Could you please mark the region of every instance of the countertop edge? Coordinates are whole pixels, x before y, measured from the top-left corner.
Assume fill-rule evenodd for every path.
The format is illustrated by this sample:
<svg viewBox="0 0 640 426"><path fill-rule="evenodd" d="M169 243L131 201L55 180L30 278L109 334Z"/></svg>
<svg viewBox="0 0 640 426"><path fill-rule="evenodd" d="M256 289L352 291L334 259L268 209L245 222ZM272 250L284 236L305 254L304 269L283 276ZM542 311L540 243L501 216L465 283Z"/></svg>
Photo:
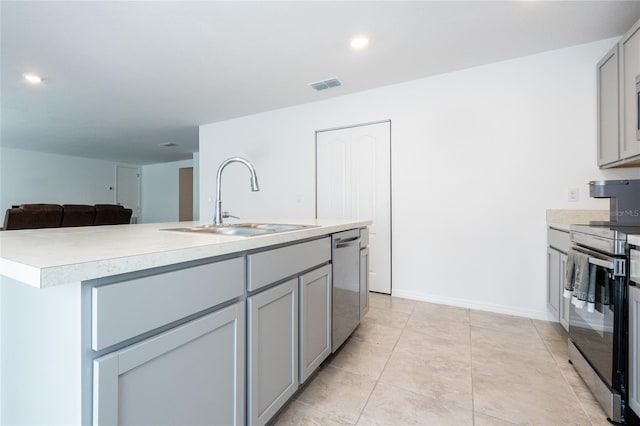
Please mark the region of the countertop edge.
<svg viewBox="0 0 640 426"><path fill-rule="evenodd" d="M36 288L46 288L155 268L174 265L191 261L244 252L321 236L350 229L366 227L373 223L369 220L355 220L337 224L325 225L298 230L253 237L225 237L225 242L217 241L207 244L134 255L107 258L86 262L80 262L41 267L26 264L0 257L0 274Z"/></svg>

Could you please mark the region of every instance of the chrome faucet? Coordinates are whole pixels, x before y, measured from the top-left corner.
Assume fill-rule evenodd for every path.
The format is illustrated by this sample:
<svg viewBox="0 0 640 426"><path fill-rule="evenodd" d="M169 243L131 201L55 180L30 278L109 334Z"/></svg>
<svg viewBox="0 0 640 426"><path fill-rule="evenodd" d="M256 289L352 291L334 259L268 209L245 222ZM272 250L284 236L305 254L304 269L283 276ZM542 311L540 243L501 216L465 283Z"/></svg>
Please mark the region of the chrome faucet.
<svg viewBox="0 0 640 426"><path fill-rule="evenodd" d="M229 164L234 162L238 162L243 164L249 168L251 175L251 190L254 192L259 191L259 186L255 170L252 164L246 159L239 157L233 157L224 161L219 167L217 172L216 191L216 204L214 220L214 225L222 225L223 221L221 193L221 178L223 169Z"/></svg>

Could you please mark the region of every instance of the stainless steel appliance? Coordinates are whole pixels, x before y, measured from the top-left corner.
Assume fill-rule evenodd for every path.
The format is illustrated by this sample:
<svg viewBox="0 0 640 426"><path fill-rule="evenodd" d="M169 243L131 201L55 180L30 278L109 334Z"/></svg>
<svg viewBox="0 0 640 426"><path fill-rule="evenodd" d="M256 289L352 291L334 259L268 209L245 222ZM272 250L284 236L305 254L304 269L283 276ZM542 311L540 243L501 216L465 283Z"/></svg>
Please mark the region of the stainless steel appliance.
<svg viewBox="0 0 640 426"><path fill-rule="evenodd" d="M332 271L333 275L332 306L333 311L332 320L332 354L340 347L359 324L360 312L360 280L359 276L360 248L360 230L351 230L338 233L332 235Z"/></svg>
<svg viewBox="0 0 640 426"><path fill-rule="evenodd" d="M637 140L640 140L640 75L636 76L636 136Z"/></svg>
<svg viewBox="0 0 640 426"><path fill-rule="evenodd" d="M625 418L625 406L627 386L627 313L626 300L628 288L627 275L627 233L622 228L581 225L571 225L571 249L587 254L592 274L595 272L595 308L592 313L586 308L577 308L572 304L570 310L569 345L569 359L590 389L606 413L609 419L615 422L623 422Z"/></svg>
<svg viewBox="0 0 640 426"><path fill-rule="evenodd" d="M640 318L640 246L636 246L630 245L629 256L629 283L628 306L628 372L628 392L626 420L627 424L636 426L640 424Z"/></svg>
<svg viewBox="0 0 640 426"><path fill-rule="evenodd" d="M630 280L632 285L640 286L640 247L636 246L630 246L630 261L629 274Z"/></svg>
<svg viewBox="0 0 640 426"><path fill-rule="evenodd" d="M619 180L593 181L589 182L590 190L590 196L594 198L610 198L610 220L606 222L591 222L591 224L601 225L624 226L640 226L640 179L633 179L631 180Z"/></svg>

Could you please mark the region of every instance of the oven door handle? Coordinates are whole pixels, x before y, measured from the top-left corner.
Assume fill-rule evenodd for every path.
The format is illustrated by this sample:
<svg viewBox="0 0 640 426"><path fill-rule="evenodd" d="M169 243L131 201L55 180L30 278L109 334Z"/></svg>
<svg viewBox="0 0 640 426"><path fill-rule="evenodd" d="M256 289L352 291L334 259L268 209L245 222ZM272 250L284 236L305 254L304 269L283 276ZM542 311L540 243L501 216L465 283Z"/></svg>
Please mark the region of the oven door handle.
<svg viewBox="0 0 640 426"><path fill-rule="evenodd" d="M594 265L603 267L610 270L614 270L615 268L614 262L610 262L600 259L593 257L589 257L588 260L589 263Z"/></svg>

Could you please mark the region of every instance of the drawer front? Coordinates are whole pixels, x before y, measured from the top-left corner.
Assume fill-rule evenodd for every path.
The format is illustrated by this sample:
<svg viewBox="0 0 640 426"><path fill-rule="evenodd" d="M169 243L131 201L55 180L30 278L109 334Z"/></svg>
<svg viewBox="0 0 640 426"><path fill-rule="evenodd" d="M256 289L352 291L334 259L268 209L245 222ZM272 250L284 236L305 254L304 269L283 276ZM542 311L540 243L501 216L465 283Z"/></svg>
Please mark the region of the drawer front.
<svg viewBox="0 0 640 426"><path fill-rule="evenodd" d="M363 248L368 246L369 244L369 228L361 228L360 231L360 247Z"/></svg>
<svg viewBox="0 0 640 426"><path fill-rule="evenodd" d="M331 248L330 237L320 239L253 254L247 256L247 268L248 272L247 283L247 291L254 291L262 287L329 261L331 257Z"/></svg>
<svg viewBox="0 0 640 426"><path fill-rule="evenodd" d="M176 271L96 287L92 289L92 349L97 351L222 303L243 295L244 291L244 258L232 259Z"/></svg>
<svg viewBox="0 0 640 426"><path fill-rule="evenodd" d="M570 243L570 233L551 228L548 228L548 245L555 248L563 253L567 253L569 249Z"/></svg>

